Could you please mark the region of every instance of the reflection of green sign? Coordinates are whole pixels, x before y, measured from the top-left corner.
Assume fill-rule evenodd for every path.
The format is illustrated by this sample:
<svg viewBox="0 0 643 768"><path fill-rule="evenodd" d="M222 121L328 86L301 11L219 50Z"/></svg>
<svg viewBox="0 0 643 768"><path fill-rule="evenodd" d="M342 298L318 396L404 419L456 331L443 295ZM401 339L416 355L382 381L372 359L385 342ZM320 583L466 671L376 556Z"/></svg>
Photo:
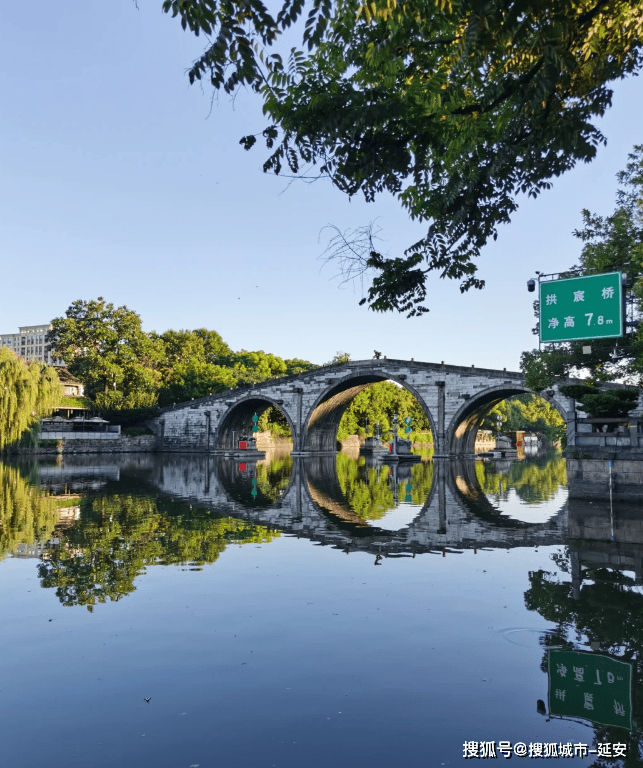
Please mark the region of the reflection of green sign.
<svg viewBox="0 0 643 768"><path fill-rule="evenodd" d="M545 342L558 342L623 336L623 326L621 272L615 272L581 277L551 281L540 282L540 341Z"/></svg>
<svg viewBox="0 0 643 768"><path fill-rule="evenodd" d="M549 692L549 710L552 715L584 718L603 725L618 726L632 730L632 667L629 663L619 661L607 656L575 651L551 649L549 653L548 666Z"/></svg>

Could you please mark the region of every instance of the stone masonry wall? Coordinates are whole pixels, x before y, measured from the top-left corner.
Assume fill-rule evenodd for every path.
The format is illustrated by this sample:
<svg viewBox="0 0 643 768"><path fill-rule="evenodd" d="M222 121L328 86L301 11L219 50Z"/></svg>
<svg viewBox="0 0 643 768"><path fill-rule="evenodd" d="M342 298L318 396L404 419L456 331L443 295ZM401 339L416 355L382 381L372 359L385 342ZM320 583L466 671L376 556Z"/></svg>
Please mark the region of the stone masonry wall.
<svg viewBox="0 0 643 768"><path fill-rule="evenodd" d="M37 455L77 454L92 453L101 453L105 454L139 452L152 452L158 450L158 438L154 435L142 435L135 437L122 436L118 439L110 440L84 440L62 441L62 452L59 448L58 443L52 444L48 441L40 444L34 452Z"/></svg>
<svg viewBox="0 0 643 768"><path fill-rule="evenodd" d="M567 473L569 494L570 498L600 500L609 499L610 462L606 459L567 459ZM614 501L643 502L643 460L615 460L611 462L612 480L612 497Z"/></svg>

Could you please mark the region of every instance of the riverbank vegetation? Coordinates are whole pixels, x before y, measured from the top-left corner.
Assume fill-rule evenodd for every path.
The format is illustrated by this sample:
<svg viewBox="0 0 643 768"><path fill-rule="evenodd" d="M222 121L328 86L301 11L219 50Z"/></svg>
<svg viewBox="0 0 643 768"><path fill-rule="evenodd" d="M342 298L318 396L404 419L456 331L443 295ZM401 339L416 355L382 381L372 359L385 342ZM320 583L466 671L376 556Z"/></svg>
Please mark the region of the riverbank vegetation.
<svg viewBox="0 0 643 768"><path fill-rule="evenodd" d="M35 361L30 363L6 348L0 348L0 451L21 444L27 446L35 441L41 417L49 414L62 398L62 389L57 374L53 368Z"/></svg>
<svg viewBox="0 0 643 768"><path fill-rule="evenodd" d="M296 359L286 359L261 351L233 351L216 331L202 328L194 330L169 330L161 334L143 331L141 317L127 306L117 307L100 297L95 300L73 302L63 317L54 318L47 340L66 363L69 371L84 383L96 410L106 413L117 423L119 411L131 427L135 421L151 415L147 410L193 399L278 377L297 374L318 367L308 361Z"/></svg>
<svg viewBox="0 0 643 768"><path fill-rule="evenodd" d="M561 415L545 400L537 395L529 394L516 396L501 402L492 409L483 421L481 428L491 430L495 433L497 426L496 420L499 415L502 421L501 431L506 432L524 431L540 433L548 443L556 443L562 440L566 432L566 424Z"/></svg>

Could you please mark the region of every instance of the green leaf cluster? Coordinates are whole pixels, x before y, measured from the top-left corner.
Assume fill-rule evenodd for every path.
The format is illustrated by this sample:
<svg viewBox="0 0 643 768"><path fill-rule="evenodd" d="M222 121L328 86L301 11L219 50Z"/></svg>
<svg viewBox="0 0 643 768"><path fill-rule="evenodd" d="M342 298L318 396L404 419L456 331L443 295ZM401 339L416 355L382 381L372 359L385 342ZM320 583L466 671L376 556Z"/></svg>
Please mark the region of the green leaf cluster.
<svg viewBox="0 0 643 768"><path fill-rule="evenodd" d="M277 377L298 374L317 367L310 362L295 358L286 360L262 351L251 352L244 350L233 352L216 331L203 328L194 330L169 330L161 334L143 332L140 316L125 306L117 307L100 297L96 300L73 302L63 317L55 318L47 338L58 356L64 359L70 371L86 385L97 409L117 423L130 426L137 421L117 414L138 414L139 421L152 413L151 409L222 392L240 386L253 384Z"/></svg>
<svg viewBox="0 0 643 768"><path fill-rule="evenodd" d="M560 440L565 431L566 427L563 417L547 401L537 395L525 394L510 398L493 407L485 417L481 425L481 429L489 429L495 433L497 426L496 422L498 414L502 420L501 431L507 431L512 432L520 430L542 433L550 443Z"/></svg>
<svg viewBox="0 0 643 768"><path fill-rule="evenodd" d="M534 197L579 162L590 162L605 139L596 123L612 103L611 82L639 72L642 65L643 16L641 0L526 0L517 4L496 0L313 0L307 7L302 0L282 0L275 15L261 0L165 0L162 11L178 16L184 29L209 36L205 50L189 70L190 83L204 79L229 94L246 85L260 95L268 126L239 142L249 150L261 135L269 152L263 171L278 174L285 170L304 178L326 177L348 197L361 192L368 202L383 192L395 195L410 217L427 224L426 235L392 260L370 249L353 253L358 272L375 274L366 301L376 311L398 310L414 315L424 312L426 274L435 270L441 277L459 280L462 291L483 287L475 262L484 246L515 213L519 193ZM283 32L299 22L301 47L282 48Z"/></svg>
<svg viewBox="0 0 643 768"><path fill-rule="evenodd" d="M582 410L592 417L618 418L627 416L637 405L639 397L638 391L622 389L608 390L593 394L586 394L581 398L580 403Z"/></svg>

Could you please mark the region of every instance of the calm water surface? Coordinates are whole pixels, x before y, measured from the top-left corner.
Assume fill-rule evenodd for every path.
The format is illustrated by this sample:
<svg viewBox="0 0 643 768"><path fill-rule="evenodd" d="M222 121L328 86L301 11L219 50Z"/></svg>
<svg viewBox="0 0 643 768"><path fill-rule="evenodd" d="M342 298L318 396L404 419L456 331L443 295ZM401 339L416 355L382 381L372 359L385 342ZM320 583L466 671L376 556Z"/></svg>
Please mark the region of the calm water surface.
<svg viewBox="0 0 643 768"><path fill-rule="evenodd" d="M564 460L556 454L510 463L438 461L395 467L341 454L316 460L279 457L255 465L186 455L84 456L57 464L0 465L0 752L3 766L182 768L194 767L421 768L463 764L463 742L496 742L500 742L567 745L627 744L627 762L591 755L559 758L565 766L640 765L637 716L642 712L639 653L643 648L642 534L638 509L607 507L567 500ZM561 648L573 652L563 674L548 653Z"/></svg>

